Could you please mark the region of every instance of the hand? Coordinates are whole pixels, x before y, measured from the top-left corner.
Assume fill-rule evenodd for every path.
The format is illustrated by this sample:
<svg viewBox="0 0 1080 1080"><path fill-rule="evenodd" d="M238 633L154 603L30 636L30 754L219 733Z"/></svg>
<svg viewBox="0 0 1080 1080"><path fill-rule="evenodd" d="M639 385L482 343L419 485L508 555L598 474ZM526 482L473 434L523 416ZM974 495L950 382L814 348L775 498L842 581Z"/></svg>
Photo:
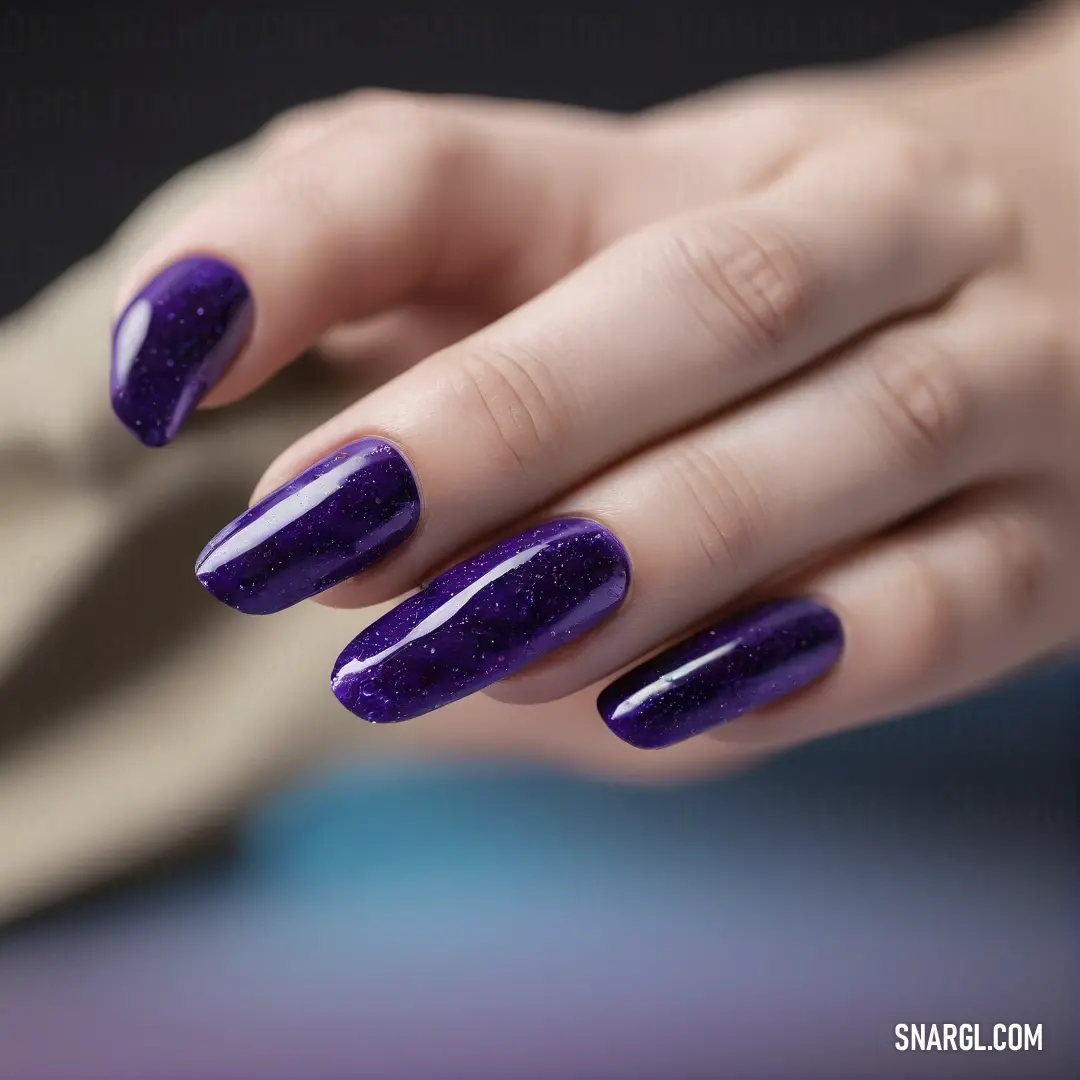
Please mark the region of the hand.
<svg viewBox="0 0 1080 1080"><path fill-rule="evenodd" d="M884 108L865 77L749 83L700 106L660 111L629 120L544 106L364 93L301 110L273 124L251 177L200 208L133 268L115 338L113 394L118 415L148 444L168 442L191 407L239 400L310 346L355 370L377 363L394 377L280 455L256 489L257 506L218 534L199 560L199 578L219 598L253 614L271 612L310 595L337 606L373 605L452 568L360 634L334 667L334 691L355 712L378 721L404 720L482 689L505 703L569 701L574 725L596 729L595 691L626 671L599 699L607 724L634 746L663 747L704 731L750 748L770 748L894 715L964 692L1075 641L1080 633L1080 340L1056 279L1030 251L1029 205L990 158L920 113L923 97Z"/></svg>

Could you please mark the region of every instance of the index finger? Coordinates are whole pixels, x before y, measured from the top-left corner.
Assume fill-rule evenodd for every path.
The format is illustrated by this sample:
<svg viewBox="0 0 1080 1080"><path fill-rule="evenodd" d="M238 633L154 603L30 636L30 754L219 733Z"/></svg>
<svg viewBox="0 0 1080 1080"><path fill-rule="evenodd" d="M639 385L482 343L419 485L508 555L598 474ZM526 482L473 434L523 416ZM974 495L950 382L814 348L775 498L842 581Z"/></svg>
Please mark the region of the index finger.
<svg viewBox="0 0 1080 1080"><path fill-rule="evenodd" d="M394 94L354 102L343 122L330 123L324 113L318 134L295 153L272 156L237 184L217 193L152 248L133 270L114 335L111 394L116 414L144 444L158 446L171 440L191 410L204 399L218 405L243 397L313 344L334 324L375 314L414 299L430 299L495 281L508 305L563 273L585 190L603 146L597 129L613 130L585 112L574 126L510 104L483 107Z"/></svg>

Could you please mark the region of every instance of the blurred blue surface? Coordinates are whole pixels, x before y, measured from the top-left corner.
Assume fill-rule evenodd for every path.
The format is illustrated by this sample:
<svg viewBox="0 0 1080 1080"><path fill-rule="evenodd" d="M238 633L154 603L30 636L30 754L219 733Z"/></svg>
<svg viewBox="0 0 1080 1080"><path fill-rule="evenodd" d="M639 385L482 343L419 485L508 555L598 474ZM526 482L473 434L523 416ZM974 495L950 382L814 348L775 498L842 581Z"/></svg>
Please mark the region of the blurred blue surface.
<svg viewBox="0 0 1080 1080"><path fill-rule="evenodd" d="M1038 671L995 692L933 713L806 747L731 780L658 790L587 782L513 767L351 766L271 801L243 829L238 860L226 867L31 928L0 951L0 1077L132 1078L537 1077L1076 1077L1080 1055L1075 1024L1080 997L1080 890L1077 872L1080 666ZM1044 1051L1024 1054L902 1054L892 1047L896 1022L1043 1023Z"/></svg>

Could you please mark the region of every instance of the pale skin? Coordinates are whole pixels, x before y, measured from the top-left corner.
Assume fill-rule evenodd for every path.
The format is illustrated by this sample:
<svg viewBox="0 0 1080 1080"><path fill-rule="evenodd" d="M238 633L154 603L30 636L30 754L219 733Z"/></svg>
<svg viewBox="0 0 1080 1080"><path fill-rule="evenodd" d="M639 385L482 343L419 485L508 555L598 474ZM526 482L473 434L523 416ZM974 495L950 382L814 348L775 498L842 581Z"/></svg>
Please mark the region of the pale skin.
<svg viewBox="0 0 1080 1080"><path fill-rule="evenodd" d="M1080 51L1080 10L1071 3L989 37L854 71L769 77L627 119L543 105L363 92L296 110L269 125L254 168L179 224L132 268L120 304L158 269L186 253L218 253L245 273L260 312L249 344L205 403L221 407L242 398L312 345L368 383L376 370L385 381L281 454L259 482L253 501L359 435L383 435L403 450L422 482L424 518L415 536L384 563L318 597L329 606L360 607L393 599L460 557L536 520L570 513L599 520L620 538L632 558L634 588L619 613L594 632L473 699L413 723L434 743L472 752L509 751L643 777L697 773L956 697L1080 641ZM666 751L638 751L617 743L596 715L595 692L621 671L753 598L817 596L842 617L847 647L838 667L806 691Z"/></svg>

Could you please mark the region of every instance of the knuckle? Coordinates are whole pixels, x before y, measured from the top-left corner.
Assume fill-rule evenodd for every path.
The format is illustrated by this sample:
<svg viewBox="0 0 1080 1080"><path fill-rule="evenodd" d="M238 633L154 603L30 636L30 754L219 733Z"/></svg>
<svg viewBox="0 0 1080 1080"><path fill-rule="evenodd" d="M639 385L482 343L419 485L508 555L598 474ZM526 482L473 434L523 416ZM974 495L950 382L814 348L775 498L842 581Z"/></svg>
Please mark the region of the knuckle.
<svg viewBox="0 0 1080 1080"><path fill-rule="evenodd" d="M899 681L949 679L957 666L968 660L979 629L958 596L957 587L945 567L920 546L912 546L903 552L907 562L904 601L910 628L897 674ZM1031 522L1012 509L982 510L968 522L982 551L973 555L980 581L985 581L997 613L994 620L1012 626L1029 621L1048 593L1051 571L1049 551Z"/></svg>
<svg viewBox="0 0 1080 1080"><path fill-rule="evenodd" d="M471 415L479 414L496 448L496 456L509 462L514 470L530 476L549 468L552 453L563 448L574 432L582 427L570 398L559 386L555 377L542 358L518 347L490 346L487 350L471 354L461 366L459 390Z"/></svg>
<svg viewBox="0 0 1080 1080"><path fill-rule="evenodd" d="M776 142L791 146L803 146L829 129L831 118L826 111L800 98L793 98L788 91L778 91L771 93L766 91L753 103L749 103L745 111L754 127Z"/></svg>
<svg viewBox="0 0 1080 1080"><path fill-rule="evenodd" d="M923 128L899 126L889 132L878 147L879 158L905 197L922 197L924 192L946 184L962 194L965 215L979 235L988 257L1005 257L1019 250L1021 235L1021 215L1018 201L1005 183L995 174L970 157L955 143Z"/></svg>
<svg viewBox="0 0 1080 1080"><path fill-rule="evenodd" d="M1041 298L1032 296L1026 305L1020 304L1021 310L1026 310L1026 354L1028 361L1025 375L1036 394L1040 404L1045 404L1050 416L1059 416L1065 429L1074 424L1080 390L1078 352L1072 333L1066 323L1052 307Z"/></svg>
<svg viewBox="0 0 1080 1080"><path fill-rule="evenodd" d="M954 149L941 138L922 128L897 125L882 136L880 145L876 148L879 160L887 172L908 189L921 190L940 181L943 176L955 170L959 164L959 158Z"/></svg>
<svg viewBox="0 0 1080 1080"><path fill-rule="evenodd" d="M286 156L310 143L324 127L329 107L324 102L293 107L272 118L261 129L258 136L259 150L265 159Z"/></svg>
<svg viewBox="0 0 1080 1080"><path fill-rule="evenodd" d="M1029 396L1034 399L1038 415L1048 421L1044 434L1048 446L1052 443L1056 450L1063 441L1067 443L1074 441L1077 433L1076 418L1080 401L1079 357L1067 327L1048 306L1038 302L1030 309L1025 355L1027 362L1023 372Z"/></svg>
<svg viewBox="0 0 1080 1080"><path fill-rule="evenodd" d="M933 561L917 547L906 551L907 573L905 585L905 603L912 631L904 637L907 645L897 671L898 680L907 686L913 680L933 680L938 676L949 672L959 660L963 637L952 587L947 578Z"/></svg>
<svg viewBox="0 0 1080 1080"><path fill-rule="evenodd" d="M976 217L992 251L1005 257L1018 255L1022 242L1022 216L1019 202L1012 191L996 177L980 171L973 179L973 201Z"/></svg>
<svg viewBox="0 0 1080 1080"><path fill-rule="evenodd" d="M387 134L398 148L404 150L408 156L420 159L411 164L429 165L436 162L457 145L453 138L446 111L440 108L436 100L426 96L386 90L370 90L361 92L355 104L355 115L358 129L366 135L372 130Z"/></svg>
<svg viewBox="0 0 1080 1080"><path fill-rule="evenodd" d="M431 112L433 105L432 99L408 92L382 88L361 88L349 96L349 108L358 120L370 126L383 126L393 129L403 124L424 123L423 117Z"/></svg>
<svg viewBox="0 0 1080 1080"><path fill-rule="evenodd" d="M870 389L867 395L874 425L884 434L905 465L918 468L937 467L949 457L968 429L973 406L971 389L964 380L960 368L942 346L929 337L905 334L880 338L871 348L867 365Z"/></svg>
<svg viewBox="0 0 1080 1080"><path fill-rule="evenodd" d="M1032 297L1028 309L1028 332L1032 354L1041 360L1045 367L1041 377L1050 379L1061 374L1064 364L1073 362L1075 347L1069 329L1054 309L1040 298ZM1059 391L1065 387L1055 381L1052 388Z"/></svg>
<svg viewBox="0 0 1080 1080"><path fill-rule="evenodd" d="M371 176L384 176L398 183L412 206L423 201L447 182L459 152L468 147L458 128L446 121L442 110L419 96L380 91L364 91L360 102L349 106L348 122L334 126L333 142L310 154L271 152L266 182L287 206L293 206L311 223L320 242L357 226L351 211L353 188L348 181L349 167L361 161ZM318 105L301 107L295 117L279 117L278 146L309 144L331 119L342 115L339 105L332 116ZM373 127L379 138L370 138Z"/></svg>
<svg viewBox="0 0 1080 1080"><path fill-rule="evenodd" d="M730 350L733 336L743 338L755 351L772 348L785 341L805 320L818 286L809 251L787 230L778 225L728 218L722 221L698 221L671 229L662 234L658 262L667 280L712 338Z"/></svg>
<svg viewBox="0 0 1080 1080"><path fill-rule="evenodd" d="M1080 353L1074 331L1053 302L1027 283L989 278L976 299L983 309L1005 314L1007 321L999 330L1004 351L1011 361L1009 372L1010 405L1015 407L1017 414L1037 436L1037 444L1053 461L1060 461L1063 447L1068 454L1080 439L1080 427L1076 422L1080 398Z"/></svg>
<svg viewBox="0 0 1080 1080"><path fill-rule="evenodd" d="M706 572L737 576L747 570L759 549L764 531L765 513L762 493L736 462L720 458L691 442L676 450L667 460L666 488L675 492L680 505L679 519L688 525L686 535L693 540Z"/></svg>
<svg viewBox="0 0 1080 1080"><path fill-rule="evenodd" d="M974 525L985 548L989 560L991 580L999 595L1003 614L1010 622L1017 622L1028 618L1044 596L1049 575L1048 554L1035 529L1015 513L1002 510L980 516Z"/></svg>

